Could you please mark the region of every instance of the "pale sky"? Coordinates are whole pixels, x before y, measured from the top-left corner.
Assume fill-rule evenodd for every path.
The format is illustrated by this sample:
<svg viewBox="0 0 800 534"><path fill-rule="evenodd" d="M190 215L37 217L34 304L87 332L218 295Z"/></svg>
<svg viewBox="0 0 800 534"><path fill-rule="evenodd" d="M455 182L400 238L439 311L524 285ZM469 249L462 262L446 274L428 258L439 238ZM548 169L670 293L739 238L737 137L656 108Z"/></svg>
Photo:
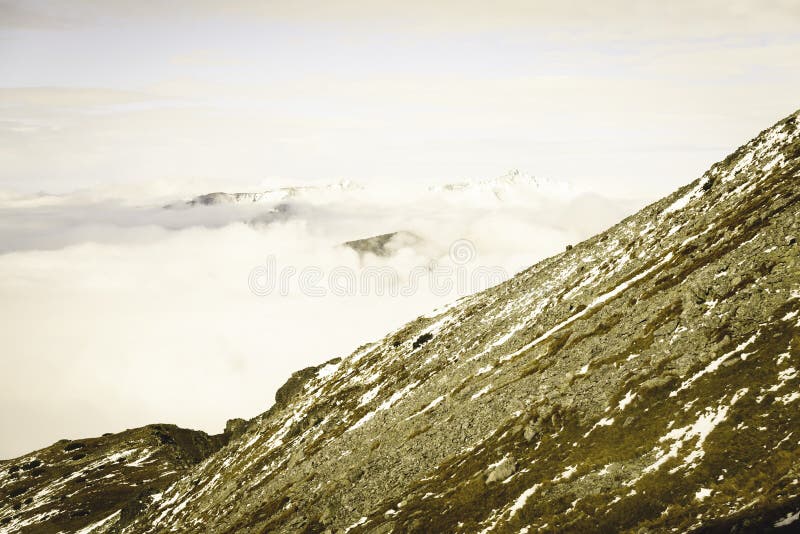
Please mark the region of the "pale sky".
<svg viewBox="0 0 800 534"><path fill-rule="evenodd" d="M0 190L64 192L87 188L120 188L124 191L193 194L213 190L257 189L265 185L350 178L359 181L444 181L494 177L510 168L630 195L656 198L693 179L715 161L800 105L800 3L790 0L741 0L657 2L621 1L379 2L172 1L0 0Z"/></svg>

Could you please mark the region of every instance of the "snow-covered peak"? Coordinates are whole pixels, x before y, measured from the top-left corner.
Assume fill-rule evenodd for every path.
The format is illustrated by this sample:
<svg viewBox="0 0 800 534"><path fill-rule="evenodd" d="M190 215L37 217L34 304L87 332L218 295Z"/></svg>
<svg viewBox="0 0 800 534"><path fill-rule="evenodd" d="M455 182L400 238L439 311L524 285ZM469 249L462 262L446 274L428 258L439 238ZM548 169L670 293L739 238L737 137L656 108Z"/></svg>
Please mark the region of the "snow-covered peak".
<svg viewBox="0 0 800 534"><path fill-rule="evenodd" d="M489 194L502 201L511 200L513 196L519 194L532 193L538 195L569 195L575 193L575 188L569 183L548 178L541 178L513 169L496 178L484 180L470 180L429 187L429 190L435 192L451 192L472 195Z"/></svg>
<svg viewBox="0 0 800 534"><path fill-rule="evenodd" d="M289 186L263 190L258 192L241 192L237 193L215 192L198 196L186 202L185 205L192 206L204 206L226 204L272 204L294 199L299 199L321 201L332 200L343 194L364 190L363 186L350 180L342 180L337 182L318 185ZM172 204L167 207L177 207L178 205Z"/></svg>

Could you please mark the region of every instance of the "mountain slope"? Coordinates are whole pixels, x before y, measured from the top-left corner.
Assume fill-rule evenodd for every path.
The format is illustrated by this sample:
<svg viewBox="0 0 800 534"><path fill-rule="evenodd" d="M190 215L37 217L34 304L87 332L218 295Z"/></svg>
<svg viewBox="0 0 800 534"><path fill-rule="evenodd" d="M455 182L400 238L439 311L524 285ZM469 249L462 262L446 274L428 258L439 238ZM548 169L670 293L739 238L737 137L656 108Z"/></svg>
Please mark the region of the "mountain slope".
<svg viewBox="0 0 800 534"><path fill-rule="evenodd" d="M227 442L229 435L209 436L203 432L183 429L172 425L150 425L145 427L83 440L62 440L51 446L14 460L0 461L0 532L73 532L91 525L126 523L140 511L142 507L180 477L190 467L218 450Z"/></svg>
<svg viewBox="0 0 800 534"><path fill-rule="evenodd" d="M686 187L597 236L528 269L507 282L422 317L345 358L295 373L271 410L249 422L228 445L193 468L125 525L109 522L93 532L563 532L764 531L796 528L800 517L800 244L800 135L797 112L764 132Z"/></svg>
<svg viewBox="0 0 800 534"><path fill-rule="evenodd" d="M337 363L321 368L285 405L256 419L243 436L177 483L129 531L236 532L345 530L349 532L432 531L623 531L725 529L740 523L765 529L790 525L800 507L800 418L797 370L800 366L800 263L798 259L800 139L795 113L718 163L700 179L605 232L527 270L510 281L414 322Z"/></svg>

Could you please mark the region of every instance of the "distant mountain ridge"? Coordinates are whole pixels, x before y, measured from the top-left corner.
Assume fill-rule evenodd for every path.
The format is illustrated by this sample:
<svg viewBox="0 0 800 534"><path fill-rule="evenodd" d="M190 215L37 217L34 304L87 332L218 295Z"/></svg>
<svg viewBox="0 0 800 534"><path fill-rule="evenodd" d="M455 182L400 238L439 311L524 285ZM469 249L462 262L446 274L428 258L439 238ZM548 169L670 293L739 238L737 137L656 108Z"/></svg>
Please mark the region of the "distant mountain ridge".
<svg viewBox="0 0 800 534"><path fill-rule="evenodd" d="M237 193L215 192L197 196L187 201L168 204L165 208L194 207L234 204L248 205L257 204L273 204L296 200L335 199L336 195L365 193L370 192L371 188L349 180L344 180L330 184L283 187L256 192L241 192ZM526 192L547 195L568 195L576 193L576 189L569 183L552 179L538 178L517 170L512 170L497 178L485 180L474 180L429 186L419 193L426 191L430 194L488 194L501 201L510 200L513 194ZM413 190L413 186L409 186L408 190Z"/></svg>
<svg viewBox="0 0 800 534"><path fill-rule="evenodd" d="M544 194L559 195L567 195L576 193L575 188L567 182L544 178L538 178L515 169L497 178L488 180L475 180L459 182L429 187L429 191L438 192L474 193L487 192L492 194L499 200L505 200L516 192L531 190Z"/></svg>
<svg viewBox="0 0 800 534"><path fill-rule="evenodd" d="M535 265L506 282L421 317L348 356L294 373L270 410L240 426L227 445L187 471L156 498L144 499L140 511L125 524L113 513L91 527L90 532L294 532L298 533L489 532L794 532L800 524L800 230L800 113L794 112L710 168L702 177L601 233ZM61 511L57 498L0 512L2 522L42 517ZM25 528L34 533L39 524L30 519Z"/></svg>
<svg viewBox="0 0 800 534"><path fill-rule="evenodd" d="M215 192L201 195L183 203L188 207L220 205L221 204L245 204L268 203L278 203L297 198L310 195L328 194L340 192L357 191L364 187L349 180L344 180L333 184L283 187L256 192L243 192L237 193ZM168 208L182 207L182 203L175 203L164 206Z"/></svg>

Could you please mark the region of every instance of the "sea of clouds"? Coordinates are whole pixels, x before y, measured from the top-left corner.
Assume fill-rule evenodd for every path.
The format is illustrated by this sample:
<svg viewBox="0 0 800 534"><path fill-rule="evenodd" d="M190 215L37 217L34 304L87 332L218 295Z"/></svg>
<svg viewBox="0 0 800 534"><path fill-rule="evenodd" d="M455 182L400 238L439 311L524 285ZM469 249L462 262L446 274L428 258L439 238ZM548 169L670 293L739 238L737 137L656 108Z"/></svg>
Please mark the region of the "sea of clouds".
<svg viewBox="0 0 800 534"><path fill-rule="evenodd" d="M275 392L293 371L347 354L418 316L486 285L471 275L481 268L509 276L602 230L643 206L645 200L611 199L600 194L522 180L476 183L455 189L402 186L326 188L270 197L267 201L189 207L180 199L122 196L88 191L65 195L0 195L0 333L3 343L0 427L0 458L13 457L61 439L92 436L160 421L220 433L227 418L254 416L270 407ZM342 246L344 242L402 230L416 239L392 243L390 256L378 256ZM368 269L394 273L403 293L379 283L361 284ZM433 287L422 273L433 266L451 274L453 284ZM284 276L286 283L271 290L265 273ZM356 281L342 292L340 281ZM465 272L466 285L454 279ZM338 285L331 288L332 272Z"/></svg>

